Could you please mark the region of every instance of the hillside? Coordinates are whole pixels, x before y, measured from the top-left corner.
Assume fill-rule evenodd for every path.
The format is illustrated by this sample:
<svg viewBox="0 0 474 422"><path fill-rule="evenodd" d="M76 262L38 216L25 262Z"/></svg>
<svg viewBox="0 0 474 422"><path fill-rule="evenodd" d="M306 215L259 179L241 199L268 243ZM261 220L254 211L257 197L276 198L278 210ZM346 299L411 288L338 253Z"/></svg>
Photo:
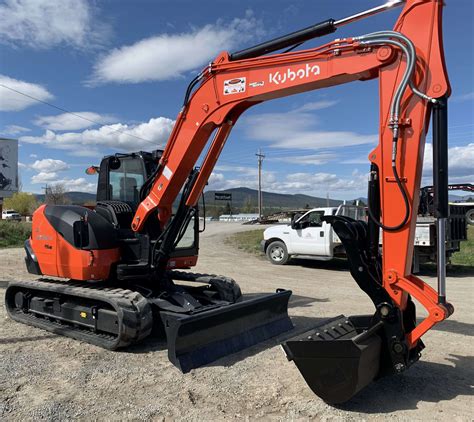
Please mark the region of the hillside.
<svg viewBox="0 0 474 422"><path fill-rule="evenodd" d="M308 207L313 208L327 205L327 200L328 199L301 194L281 194L263 191L263 204L265 208L303 208ZM209 190L205 192L205 200L207 204L214 205L225 205L227 201L215 201L214 197L214 193L232 193L232 207L244 207L249 201L253 206L257 206L258 200L258 192L259 191L242 187L220 191ZM329 206L335 206L340 204L344 201L339 200L329 199Z"/></svg>
<svg viewBox="0 0 474 422"><path fill-rule="evenodd" d="M80 205L86 203L95 202L96 196L95 194L83 192L72 191L70 192L65 193L65 197L73 204L78 204ZM43 202L45 198L45 194L35 194L37 201L42 202Z"/></svg>
<svg viewBox="0 0 474 422"><path fill-rule="evenodd" d="M327 199L301 194L281 194L270 192L263 192L263 202L265 208L293 208L318 207L327 205ZM214 201L214 192L227 193L232 193L232 206L239 208L243 207L249 202L256 208L258 201L258 191L252 189L241 187L220 191L209 190L205 192L205 198L206 204L221 206L225 206L227 201ZM95 202L95 194L89 193L72 191L65 194L72 204L81 204ZM329 206L340 205L343 201L339 200L329 199ZM44 194L37 194L36 197L39 202L44 202Z"/></svg>

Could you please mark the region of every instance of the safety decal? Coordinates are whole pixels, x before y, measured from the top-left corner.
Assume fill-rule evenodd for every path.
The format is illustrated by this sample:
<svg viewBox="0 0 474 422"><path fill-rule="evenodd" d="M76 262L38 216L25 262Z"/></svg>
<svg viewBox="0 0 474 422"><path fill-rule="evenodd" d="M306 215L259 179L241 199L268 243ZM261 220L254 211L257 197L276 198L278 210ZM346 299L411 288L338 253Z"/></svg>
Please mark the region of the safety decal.
<svg viewBox="0 0 474 422"><path fill-rule="evenodd" d="M224 81L224 95L236 94L240 93L245 92L246 88L246 78L244 77L238 77L240 78L236 78Z"/></svg>
<svg viewBox="0 0 474 422"><path fill-rule="evenodd" d="M264 86L264 81L260 81L256 82L253 82L249 83L249 87L255 88L258 87Z"/></svg>
<svg viewBox="0 0 474 422"><path fill-rule="evenodd" d="M173 174L172 170L167 166L165 166L162 173L164 177L168 180L170 180L170 179Z"/></svg>

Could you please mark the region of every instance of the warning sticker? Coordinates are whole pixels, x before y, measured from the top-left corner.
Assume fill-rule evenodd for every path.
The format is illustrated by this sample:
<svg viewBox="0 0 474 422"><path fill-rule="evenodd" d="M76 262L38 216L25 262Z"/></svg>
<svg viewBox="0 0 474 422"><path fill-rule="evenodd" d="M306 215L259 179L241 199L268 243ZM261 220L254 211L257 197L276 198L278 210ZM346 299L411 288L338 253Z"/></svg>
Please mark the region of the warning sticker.
<svg viewBox="0 0 474 422"><path fill-rule="evenodd" d="M241 78L236 78L229 80L225 80L224 83L224 95L236 94L240 93L245 92L246 88L246 78L244 77L239 77Z"/></svg>

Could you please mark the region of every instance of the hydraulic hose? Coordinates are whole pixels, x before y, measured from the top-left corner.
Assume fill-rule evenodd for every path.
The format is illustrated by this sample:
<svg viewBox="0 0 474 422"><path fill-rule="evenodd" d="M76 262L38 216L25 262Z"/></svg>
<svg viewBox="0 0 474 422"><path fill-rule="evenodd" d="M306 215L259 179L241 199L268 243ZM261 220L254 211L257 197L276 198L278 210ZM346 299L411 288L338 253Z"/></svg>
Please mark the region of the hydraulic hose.
<svg viewBox="0 0 474 422"><path fill-rule="evenodd" d="M371 220L379 227L386 231L397 231L404 227L408 220L410 215L410 206L408 196L399 176L396 163L398 147L400 106L402 96L409 84L414 93L426 99L431 98L422 93L413 86L412 78L416 62L416 53L413 45L409 39L401 34L391 31L383 31L370 34L355 38L365 45L384 45L389 44L394 45L400 49L405 55L407 63L406 68L401 81L398 86L391 104L390 113L390 127L393 133L392 148L392 170L394 177L403 199L405 208L405 213L404 217L400 223L394 226L383 225L374 215L369 203L368 211ZM407 44L391 39L390 37L398 38Z"/></svg>
<svg viewBox="0 0 474 422"><path fill-rule="evenodd" d="M385 231L395 231L399 230L404 227L408 220L410 215L410 208L409 199L400 179L396 165L396 161L394 161L392 156L392 169L395 180L400 191L404 202L405 210L405 214L403 220L397 225L393 226L389 226L385 225L379 221L379 219L375 216L371 207L371 203L369 201L368 208L368 214L371 219L377 226ZM397 141L393 140L394 145L397 145Z"/></svg>

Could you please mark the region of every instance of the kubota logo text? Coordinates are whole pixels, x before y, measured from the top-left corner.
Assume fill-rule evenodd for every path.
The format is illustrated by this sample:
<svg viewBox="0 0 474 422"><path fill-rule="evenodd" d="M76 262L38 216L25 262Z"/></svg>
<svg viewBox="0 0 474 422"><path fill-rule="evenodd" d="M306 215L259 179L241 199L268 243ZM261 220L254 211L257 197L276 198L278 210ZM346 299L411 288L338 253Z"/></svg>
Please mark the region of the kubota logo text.
<svg viewBox="0 0 474 422"><path fill-rule="evenodd" d="M305 68L301 68L296 70L287 69L286 72L280 73L280 71L275 72L269 74L269 82L277 85L286 83L288 81L293 81L298 78L299 79L304 79L308 78L312 76L316 76L320 74L320 68L318 65L314 65L306 64Z"/></svg>

